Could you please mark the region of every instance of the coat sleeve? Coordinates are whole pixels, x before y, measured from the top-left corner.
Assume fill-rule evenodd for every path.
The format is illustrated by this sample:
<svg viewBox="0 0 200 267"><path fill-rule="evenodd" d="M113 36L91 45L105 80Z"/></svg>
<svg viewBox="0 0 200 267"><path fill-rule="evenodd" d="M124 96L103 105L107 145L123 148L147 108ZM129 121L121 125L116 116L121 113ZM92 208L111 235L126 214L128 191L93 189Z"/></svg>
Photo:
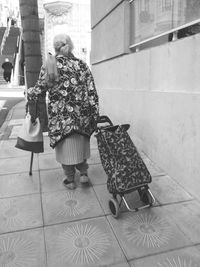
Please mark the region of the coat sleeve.
<svg viewBox="0 0 200 267"><path fill-rule="evenodd" d="M33 120L35 120L36 117L39 116L40 121L42 129L42 131L46 131L48 130L47 126L48 122L47 113L46 102L45 97L46 99L46 92L48 88L48 84L46 80L46 73L44 65L43 67L42 65L38 80L37 81L34 87L31 87L27 89L27 94L28 106L29 112ZM35 103L37 102L37 106Z"/></svg>
<svg viewBox="0 0 200 267"><path fill-rule="evenodd" d="M46 67L42 66L40 72L39 77L34 87L31 87L27 89L27 97L28 101L37 101L39 97L45 97L47 89L48 89L48 84L46 80L46 73L45 68Z"/></svg>
<svg viewBox="0 0 200 267"><path fill-rule="evenodd" d="M86 66L85 81L87 85L88 93L89 102L91 107L91 111L95 120L97 120L99 116L99 99L96 88L93 76L88 66Z"/></svg>

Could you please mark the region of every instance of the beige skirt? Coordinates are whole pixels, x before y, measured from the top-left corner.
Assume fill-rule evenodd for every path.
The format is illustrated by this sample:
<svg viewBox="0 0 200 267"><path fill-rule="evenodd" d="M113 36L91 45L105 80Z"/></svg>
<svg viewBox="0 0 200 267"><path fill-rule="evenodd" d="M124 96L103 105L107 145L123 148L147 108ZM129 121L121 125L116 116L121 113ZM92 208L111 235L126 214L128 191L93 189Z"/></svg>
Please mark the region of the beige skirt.
<svg viewBox="0 0 200 267"><path fill-rule="evenodd" d="M57 162L58 162L65 165L74 165L82 162L90 157L90 143L89 138L79 134L74 134L70 136L59 142L55 148L56 158Z"/></svg>

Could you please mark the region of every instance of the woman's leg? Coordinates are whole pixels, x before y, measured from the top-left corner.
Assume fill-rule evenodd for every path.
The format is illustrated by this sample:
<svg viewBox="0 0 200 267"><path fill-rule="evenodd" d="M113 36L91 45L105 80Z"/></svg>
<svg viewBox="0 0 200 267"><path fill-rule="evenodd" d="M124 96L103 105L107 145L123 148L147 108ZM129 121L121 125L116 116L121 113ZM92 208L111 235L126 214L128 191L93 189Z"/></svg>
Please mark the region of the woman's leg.
<svg viewBox="0 0 200 267"><path fill-rule="evenodd" d="M10 82L11 78L11 73L10 71L7 75L8 82Z"/></svg>
<svg viewBox="0 0 200 267"><path fill-rule="evenodd" d="M75 166L73 165L66 165L62 164L62 167L64 171L65 177L63 181L63 183L67 188L71 189L75 189L75 187L76 187L74 182L75 174Z"/></svg>
<svg viewBox="0 0 200 267"><path fill-rule="evenodd" d="M87 173L88 168L88 164L86 160L83 161L83 162L76 165L76 168L79 170L80 174L80 182L83 183L89 183L89 179Z"/></svg>
<svg viewBox="0 0 200 267"><path fill-rule="evenodd" d="M4 72L3 77L4 75L4 79L7 83L8 81L8 77L7 73Z"/></svg>

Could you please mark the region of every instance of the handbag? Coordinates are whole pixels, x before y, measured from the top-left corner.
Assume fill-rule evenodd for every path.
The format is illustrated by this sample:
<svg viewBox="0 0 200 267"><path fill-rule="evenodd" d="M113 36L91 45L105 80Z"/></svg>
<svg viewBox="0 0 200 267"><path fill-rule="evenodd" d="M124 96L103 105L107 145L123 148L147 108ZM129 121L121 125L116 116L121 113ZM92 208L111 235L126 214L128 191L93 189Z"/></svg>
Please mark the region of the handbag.
<svg viewBox="0 0 200 267"><path fill-rule="evenodd" d="M17 142L15 146L16 148L32 152L36 153L40 153L44 152L43 136L41 126L40 121L38 117L32 123L31 116L28 112L21 127L17 138Z"/></svg>

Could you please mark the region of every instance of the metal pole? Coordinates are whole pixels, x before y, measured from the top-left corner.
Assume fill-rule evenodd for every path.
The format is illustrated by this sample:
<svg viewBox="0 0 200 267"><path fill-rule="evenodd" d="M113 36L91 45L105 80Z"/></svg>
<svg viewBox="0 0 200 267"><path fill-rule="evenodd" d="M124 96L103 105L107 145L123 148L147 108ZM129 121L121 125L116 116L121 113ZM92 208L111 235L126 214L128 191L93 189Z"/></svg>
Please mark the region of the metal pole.
<svg viewBox="0 0 200 267"><path fill-rule="evenodd" d="M32 176L32 170L33 158L34 152L31 152L31 158L30 165L29 176Z"/></svg>

